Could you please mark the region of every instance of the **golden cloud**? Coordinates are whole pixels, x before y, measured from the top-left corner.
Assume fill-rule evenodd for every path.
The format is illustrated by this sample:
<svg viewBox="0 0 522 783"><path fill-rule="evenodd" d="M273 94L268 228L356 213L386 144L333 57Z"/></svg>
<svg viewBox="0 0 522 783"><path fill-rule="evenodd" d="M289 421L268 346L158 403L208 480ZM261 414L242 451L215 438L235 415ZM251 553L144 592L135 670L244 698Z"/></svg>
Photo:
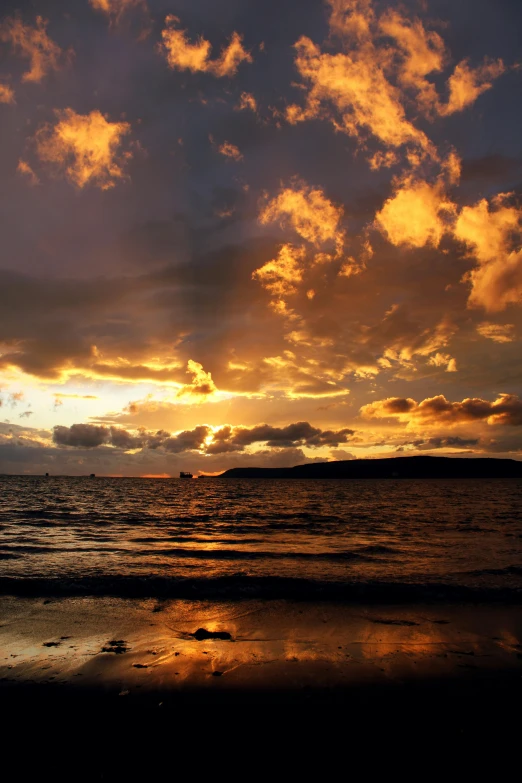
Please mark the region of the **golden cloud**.
<svg viewBox="0 0 522 783"><path fill-rule="evenodd" d="M59 121L53 126L48 124L41 128L36 135L36 147L39 158L44 162L53 164L60 170L64 171L68 180L81 189L91 183L103 190L113 187L118 179L125 178L125 166L132 153L119 151L124 136L130 132L130 124L126 122L110 122L97 109L86 115L77 114L74 110L68 108L55 111Z"/></svg>
<svg viewBox="0 0 522 783"><path fill-rule="evenodd" d="M376 216L376 223L391 243L397 246L402 245L412 248L419 248L429 244L438 247L446 228L445 216L453 216L456 206L446 197L442 183L438 182L432 185L424 181L409 178L398 184L395 194L386 201L382 209Z"/></svg>
<svg viewBox="0 0 522 783"><path fill-rule="evenodd" d="M317 247L328 242L334 243L337 251L341 252L344 241L344 232L338 228L343 215L343 207L335 205L326 197L321 189L311 187L301 182L291 187L283 188L278 195L269 201L260 213L259 220L263 225L277 221L283 227L289 226L301 237Z"/></svg>
<svg viewBox="0 0 522 783"><path fill-rule="evenodd" d="M522 298L522 250L520 245L522 209L504 204L505 195L495 198L492 210L485 198L472 207L463 207L455 224L454 237L468 245L479 265L470 272L468 277L472 287L468 302L468 307L480 307L489 312L496 312L504 309L508 304L519 303Z"/></svg>
<svg viewBox="0 0 522 783"><path fill-rule="evenodd" d="M438 352L429 358L428 363L429 364L436 367L445 367L446 372L457 372L457 364L455 359L448 354Z"/></svg>
<svg viewBox="0 0 522 783"><path fill-rule="evenodd" d="M48 21L39 16L36 17L35 26L25 25L20 17L14 16L6 19L0 26L0 40L11 44L14 51L24 58L29 60L29 70L22 77L22 81L38 83L50 72L60 70L60 63L63 53L60 47L50 39L47 33Z"/></svg>
<svg viewBox="0 0 522 783"><path fill-rule="evenodd" d="M456 371L456 362L449 354L442 353L441 349L446 347L457 330L448 318L444 317L434 328L421 329L414 323L404 322L405 315L402 308L394 306L386 314L384 319L378 327L368 331L366 337L369 342L380 344L384 341L387 346L378 362L379 366L384 369L390 369L393 361L405 368L415 369L412 361L416 356L427 358L430 365L438 367L446 366L451 371Z"/></svg>
<svg viewBox="0 0 522 783"><path fill-rule="evenodd" d="M515 339L514 330L514 324L504 324L504 325L487 322L479 323L476 328L478 333L482 336L495 342L502 343L507 343L511 342Z"/></svg>
<svg viewBox="0 0 522 783"><path fill-rule="evenodd" d="M177 394L178 398L183 397L206 398L213 394L217 391L217 387L213 381L210 373L205 372L201 364L190 359L187 364L187 373L193 375L192 382L181 387Z"/></svg>
<svg viewBox="0 0 522 783"><path fill-rule="evenodd" d="M394 39L403 56L403 61L399 61L398 78L403 87L411 89L417 93L417 100L420 108L428 112L437 104L438 100L435 86L425 78L430 74L442 71L446 57L444 41L436 32L426 30L419 19L410 20L406 19L397 12L391 10L384 13L379 22L379 29L385 35Z"/></svg>
<svg viewBox="0 0 522 783"><path fill-rule="evenodd" d="M186 30L182 30L177 27L180 21L176 16L168 15L165 20L166 26L162 32L163 43L161 45L170 68L183 71L187 70L193 73L200 72L208 72L216 77L233 76L242 62L252 62L251 54L243 48L242 38L237 32L233 32L230 42L222 51L218 59L211 60L210 56L212 47L209 41L201 37L195 43L191 43L187 37Z"/></svg>
<svg viewBox="0 0 522 783"><path fill-rule="evenodd" d="M465 422L484 421L491 425L501 425L522 426L522 400L517 395L501 394L492 402L478 398L467 398L459 402L450 402L442 395L426 399L418 403L413 399L396 397L373 402L360 408L360 415L364 418L396 418L404 422L419 421L425 425L435 425L442 424L451 425Z"/></svg>
<svg viewBox="0 0 522 783"><path fill-rule="evenodd" d="M238 147L230 142L223 142L218 148L219 153L228 158L237 162L242 160L243 156Z"/></svg>
<svg viewBox="0 0 522 783"><path fill-rule="evenodd" d="M285 244L280 249L277 257L253 272L252 278L260 282L262 286L278 299L296 293L299 284L303 278L303 264L306 254L304 247L296 247L290 244Z"/></svg>
<svg viewBox="0 0 522 783"><path fill-rule="evenodd" d="M506 69L502 60L490 63L486 63L474 69L470 68L466 60L456 65L453 75L448 78L449 99L447 104L439 108L439 113L443 115L449 115L462 110L474 103L481 94L492 87L492 81L504 73Z"/></svg>
<svg viewBox="0 0 522 783"><path fill-rule="evenodd" d="M15 95L13 89L9 86L0 82L0 103L7 104L15 104Z"/></svg>
<svg viewBox="0 0 522 783"><path fill-rule="evenodd" d="M366 42L351 54L333 54L325 53L307 37L303 37L295 44L296 54L295 64L308 89L306 103L303 109L296 105L288 106L287 119L291 123L322 117L330 119L336 129L361 139L366 131L373 135L386 146L395 147L411 143L427 151L432 149L427 136L407 120L404 109L400 101L400 92L387 80L372 42Z"/></svg>
<svg viewBox="0 0 522 783"><path fill-rule="evenodd" d="M287 107L287 119L291 124L310 119L320 118L329 120L337 131L346 132L363 144L367 135L373 136L387 148L387 155L374 154L369 161L373 169L395 164L398 158L389 152L406 145L409 150L407 156L411 165L416 166L425 157L437 158L436 150L426 135L407 118L407 108L414 99L418 111L427 116L446 115L462 110L473 103L505 69L503 61L486 62L473 70L465 59L457 65L447 82L449 94L448 103L441 102L435 84L427 78L443 71L449 59L444 42L438 33L426 29L420 19L408 17L397 10L386 9L380 16L374 11L371 0L328 0L331 10L329 23L331 35L328 41L328 50L324 50L307 37L300 38L295 45L296 52L295 63L307 92L304 107L294 104ZM339 38L342 51L331 54L332 37Z"/></svg>

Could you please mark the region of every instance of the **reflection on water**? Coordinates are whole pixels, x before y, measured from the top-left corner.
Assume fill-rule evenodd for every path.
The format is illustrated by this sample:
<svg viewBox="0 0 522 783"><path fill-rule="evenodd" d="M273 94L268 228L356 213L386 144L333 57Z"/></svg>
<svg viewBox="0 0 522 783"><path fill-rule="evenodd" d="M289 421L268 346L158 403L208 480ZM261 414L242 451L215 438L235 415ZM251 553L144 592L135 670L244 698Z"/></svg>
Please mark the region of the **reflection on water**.
<svg viewBox="0 0 522 783"><path fill-rule="evenodd" d="M426 581L464 585L508 586L516 589L522 586L522 517L520 513L522 482L518 480L474 481L297 481L209 480L202 481L17 477L0 477L0 557L4 576L81 579L120 576L139 578L153 576L191 580L230 576L300 579L327 582L368 582L378 580L403 584Z"/></svg>

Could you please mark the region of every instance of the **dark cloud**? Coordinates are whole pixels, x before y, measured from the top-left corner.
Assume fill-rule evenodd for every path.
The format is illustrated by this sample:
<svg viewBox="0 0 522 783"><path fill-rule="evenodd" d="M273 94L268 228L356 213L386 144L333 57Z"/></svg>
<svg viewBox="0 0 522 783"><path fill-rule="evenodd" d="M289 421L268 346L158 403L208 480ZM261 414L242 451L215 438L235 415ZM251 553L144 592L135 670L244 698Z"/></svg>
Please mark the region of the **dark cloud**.
<svg viewBox="0 0 522 783"><path fill-rule="evenodd" d="M200 451L207 454L216 454L230 452L241 452L253 444L264 443L269 448L288 448L300 446L315 448L323 446L335 446L348 442L354 431L346 428L335 432L330 430L325 431L311 426L308 422L299 422L282 428L261 425L250 428L225 426L214 431L207 425L200 425L191 430L186 430L173 435L165 431L148 432L142 429L132 433L120 427L91 424L74 424L69 427L58 425L53 428L53 441L56 445L80 448L92 448L109 445L124 450L143 448L155 450L160 449L173 454L194 451Z"/></svg>
<svg viewBox="0 0 522 783"><path fill-rule="evenodd" d="M110 432L106 427L90 424L74 424L70 427L58 425L53 428L53 442L58 445L63 446L69 446L79 448L95 448L107 443L110 437Z"/></svg>
<svg viewBox="0 0 522 783"><path fill-rule="evenodd" d="M500 154L493 154L477 158L466 159L462 161L462 180L464 183L477 180L496 182L495 181L509 180L514 177L519 177L522 172L522 159L518 158L513 158Z"/></svg>
<svg viewBox="0 0 522 783"><path fill-rule="evenodd" d="M447 436L443 437L433 437L425 440L421 439L412 441L408 444L420 450L438 449L445 448L452 448L469 449L475 446L480 442L480 438L462 438L458 436Z"/></svg>

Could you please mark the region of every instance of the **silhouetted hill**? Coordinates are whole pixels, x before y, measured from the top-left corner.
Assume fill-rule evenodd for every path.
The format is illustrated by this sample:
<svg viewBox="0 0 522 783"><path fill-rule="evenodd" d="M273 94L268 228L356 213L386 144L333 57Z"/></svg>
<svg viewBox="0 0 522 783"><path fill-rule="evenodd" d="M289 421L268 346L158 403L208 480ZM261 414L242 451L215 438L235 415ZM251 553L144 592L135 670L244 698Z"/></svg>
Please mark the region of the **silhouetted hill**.
<svg viewBox="0 0 522 783"><path fill-rule="evenodd" d="M378 459L367 459L306 464L287 468L233 468L222 474L219 478L243 478L328 479L436 478L522 478L522 462L510 459L442 457L428 456L413 456Z"/></svg>

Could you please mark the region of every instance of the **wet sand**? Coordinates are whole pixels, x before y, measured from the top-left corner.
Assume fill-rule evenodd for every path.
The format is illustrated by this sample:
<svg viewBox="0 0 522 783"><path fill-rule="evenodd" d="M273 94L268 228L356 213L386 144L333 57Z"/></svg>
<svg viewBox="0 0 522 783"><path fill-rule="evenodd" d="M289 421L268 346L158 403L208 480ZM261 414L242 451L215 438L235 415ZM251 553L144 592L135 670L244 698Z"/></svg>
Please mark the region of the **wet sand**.
<svg viewBox="0 0 522 783"><path fill-rule="evenodd" d="M24 599L4 597L0 619L0 687L3 692L16 686L33 685L113 695L130 702L142 696L172 702L188 693L205 699L242 697L265 699L269 693L283 701L313 697L339 698L348 691L368 687L405 686L438 681L482 681L501 676L518 678L522 676L522 614L518 606L348 606L336 604L249 600L227 603L174 600L130 600L111 598ZM230 634L230 639L211 638L199 640L192 635L199 629Z"/></svg>
<svg viewBox="0 0 522 783"><path fill-rule="evenodd" d="M231 753L259 753L251 744L262 742L264 749L256 764L275 754L305 768L313 754L331 759L350 743L350 753L378 747L385 740L408 744L408 753L425 746L437 753L478 751L484 745L510 749L520 733L519 705L522 694L522 613L516 605L455 605L375 606L248 600L236 602L103 598L74 598L56 599L4 597L0 620L0 698L4 715L10 716L4 742L40 742L39 753L27 755L28 770L34 760L41 779L72 779L58 758L72 748L82 759L85 778L77 771L73 779L115 779L124 769L131 772L140 753L145 755L147 768L174 744L183 757L206 764L215 757L229 759ZM231 637L198 639L198 629Z"/></svg>

